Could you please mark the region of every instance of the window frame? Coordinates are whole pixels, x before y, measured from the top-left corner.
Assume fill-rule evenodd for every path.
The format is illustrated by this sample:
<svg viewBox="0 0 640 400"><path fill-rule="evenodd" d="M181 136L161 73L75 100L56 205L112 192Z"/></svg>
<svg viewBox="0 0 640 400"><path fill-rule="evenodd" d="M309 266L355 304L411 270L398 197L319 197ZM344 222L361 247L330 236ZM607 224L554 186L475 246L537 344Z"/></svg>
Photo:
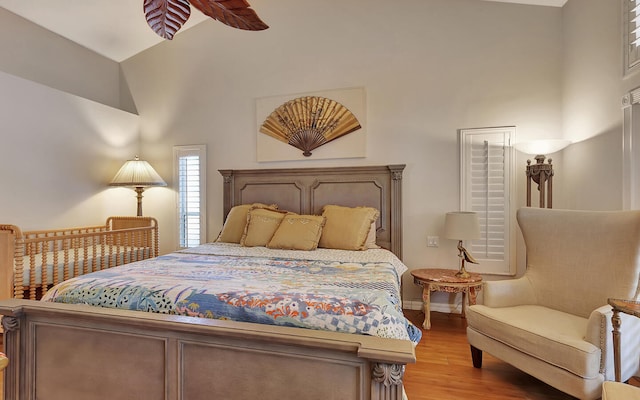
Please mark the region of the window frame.
<svg viewBox="0 0 640 400"><path fill-rule="evenodd" d="M640 28L640 23L634 23L633 20L640 18L640 15L636 12L635 16L630 13L634 10L637 10L640 5L640 1L634 0L622 0L622 6L623 44L623 54L624 58L623 63L623 76L627 76L635 72L640 69L640 47L632 42L640 40L640 34L637 40L634 36L634 31Z"/></svg>
<svg viewBox="0 0 640 400"><path fill-rule="evenodd" d="M198 156L199 166L199 228L200 243L205 243L207 240L207 231L206 222L207 220L206 203L207 205L206 196L207 191L206 186L206 160L207 156L206 145L202 144L200 145L177 145L173 147L174 171L174 179L176 190L175 204L176 214L176 234L174 239L178 248L183 248L181 241L181 217L180 202L181 198L180 171L180 158L194 155Z"/></svg>
<svg viewBox="0 0 640 400"><path fill-rule="evenodd" d="M505 227L504 238L504 260L493 260L485 259L474 253L474 257L479 261L477 272L489 275L506 275L513 276L517 273L516 249L515 197L516 189L515 158L515 150L512 145L515 141L516 130L515 126L498 127L463 129L459 130L460 160L460 211L474 211L471 202L470 183L470 176L469 172L471 159L471 149L472 139L486 138L503 135L504 160L503 164L504 182L504 223ZM479 215L481 223L481 229L486 226L483 222L482 215Z"/></svg>

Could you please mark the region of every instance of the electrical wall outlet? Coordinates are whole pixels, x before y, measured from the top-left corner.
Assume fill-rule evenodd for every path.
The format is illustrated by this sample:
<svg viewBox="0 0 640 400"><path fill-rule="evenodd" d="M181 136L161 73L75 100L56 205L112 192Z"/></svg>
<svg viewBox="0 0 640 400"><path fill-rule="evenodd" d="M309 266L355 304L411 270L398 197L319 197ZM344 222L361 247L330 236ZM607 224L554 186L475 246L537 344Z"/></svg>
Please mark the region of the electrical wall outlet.
<svg viewBox="0 0 640 400"><path fill-rule="evenodd" d="M428 240L427 245L429 247L438 247L439 245L439 237L437 236L428 236Z"/></svg>

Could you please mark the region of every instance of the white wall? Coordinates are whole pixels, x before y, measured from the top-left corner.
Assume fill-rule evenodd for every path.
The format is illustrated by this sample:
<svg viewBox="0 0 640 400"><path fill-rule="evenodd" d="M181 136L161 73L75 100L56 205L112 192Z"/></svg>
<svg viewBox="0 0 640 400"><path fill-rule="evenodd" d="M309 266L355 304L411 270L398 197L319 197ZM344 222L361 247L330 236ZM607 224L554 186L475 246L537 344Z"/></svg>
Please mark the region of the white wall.
<svg viewBox="0 0 640 400"><path fill-rule="evenodd" d="M515 125L520 140L553 136L561 130L561 74L562 42L561 9L471 0L403 0L400 8L397 2L377 0L326 0L319 2L292 0L254 0L251 5L271 28L260 33L235 30L210 20L124 62L122 68L141 119L142 148L145 156L172 187L172 145L208 144L208 239L214 239L222 225L222 180L217 169L238 168L306 167L340 165L408 164L403 179L404 227L404 262L411 268L434 267L457 267L455 243L442 239L438 249L426 248L427 235L441 235L445 213L459 208L458 172L459 167L457 130L464 128ZM350 87L365 87L367 99L367 157L362 159L256 163L255 99L262 97ZM153 189L146 209L161 219L162 245L175 236L175 211L170 190ZM407 276L405 280L405 299L420 299L420 291Z"/></svg>
<svg viewBox="0 0 640 400"><path fill-rule="evenodd" d="M128 113L20 78L0 72L0 144L0 183L2 190L0 198L0 222L14 224L24 229L44 229L103 223L108 215L135 215L135 198L132 191L127 189L108 188L107 184L125 159L133 157L138 148L138 116Z"/></svg>
<svg viewBox="0 0 640 400"><path fill-rule="evenodd" d="M616 210L622 208L622 95L640 84L640 73L623 79L622 13L620 1L581 0L569 0L563 8L564 53L563 62L563 136L576 143L563 151L563 161L559 168L565 178L558 190L562 192L563 200L559 205L570 209Z"/></svg>
<svg viewBox="0 0 640 400"><path fill-rule="evenodd" d="M107 184L125 160L132 158L139 150L139 116L120 110L136 110L122 77L119 64L40 27L0 7L0 122L0 188L0 222L19 225L22 229L44 229L103 223L108 215L135 215L136 207L135 192L122 188L109 188Z"/></svg>
<svg viewBox="0 0 640 400"><path fill-rule="evenodd" d="M29 80L116 108L121 108L121 100L126 100L129 95L127 90L120 87L120 73L119 64L32 23L0 7L0 70ZM130 112L135 110L131 108L123 108ZM131 103L124 103L130 107Z"/></svg>

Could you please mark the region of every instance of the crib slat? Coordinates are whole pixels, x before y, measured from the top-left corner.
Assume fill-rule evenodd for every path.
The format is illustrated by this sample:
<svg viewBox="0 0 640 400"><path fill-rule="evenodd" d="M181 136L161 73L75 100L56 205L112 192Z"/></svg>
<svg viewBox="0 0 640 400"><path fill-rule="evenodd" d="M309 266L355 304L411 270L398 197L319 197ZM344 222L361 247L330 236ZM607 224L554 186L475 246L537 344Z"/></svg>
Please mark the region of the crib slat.
<svg viewBox="0 0 640 400"><path fill-rule="evenodd" d="M76 238L73 242L73 261L74 259L73 268L73 276L77 276L81 275L81 271L79 263L79 249L81 238Z"/></svg>
<svg viewBox="0 0 640 400"><path fill-rule="evenodd" d="M54 285L60 283L59 270L56 266L60 265L59 264L59 255L57 243L58 242L54 243L52 251L53 251L53 269L52 273L53 277L53 283Z"/></svg>
<svg viewBox="0 0 640 400"><path fill-rule="evenodd" d="M36 286L35 284L37 275L36 274L37 271L36 266L36 258L35 260L36 252L36 247L35 243L29 243L27 246L29 257L29 268L30 266L29 275L30 279L29 294L29 300L36 300Z"/></svg>
<svg viewBox="0 0 640 400"><path fill-rule="evenodd" d="M106 249L105 242L103 241L101 241L101 247L100 245L101 251L100 250L101 260L101 264L100 269L105 269L106 267L106 255L105 251Z"/></svg>
<svg viewBox="0 0 640 400"><path fill-rule="evenodd" d="M64 240L62 241L63 247L62 246L63 256L63 280L67 280L70 278L69 265L69 240Z"/></svg>

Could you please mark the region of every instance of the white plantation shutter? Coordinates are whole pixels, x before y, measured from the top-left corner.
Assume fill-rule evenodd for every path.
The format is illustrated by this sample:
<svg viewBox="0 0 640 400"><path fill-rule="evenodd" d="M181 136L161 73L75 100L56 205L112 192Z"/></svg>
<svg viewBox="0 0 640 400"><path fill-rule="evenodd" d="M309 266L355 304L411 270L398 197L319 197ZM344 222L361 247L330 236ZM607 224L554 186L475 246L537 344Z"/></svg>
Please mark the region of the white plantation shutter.
<svg viewBox="0 0 640 400"><path fill-rule="evenodd" d="M511 249L515 230L513 229L511 204L513 184L513 150L510 145L515 133L515 128L511 127L471 129L461 131L461 211L474 211L478 214L481 231L481 239L471 241L466 245L475 259L479 260L479 265L470 267L474 271L492 274L515 274L515 266L514 253Z"/></svg>
<svg viewBox="0 0 640 400"><path fill-rule="evenodd" d="M636 69L640 64L640 18L640 0L622 0L623 4L623 23L625 67L625 75Z"/></svg>
<svg viewBox="0 0 640 400"><path fill-rule="evenodd" d="M202 146L174 146L174 156L176 168L177 198L178 230L178 245L182 248L198 246L204 241L206 236L205 221L206 214L205 209L206 200L205 179L205 173L206 147Z"/></svg>

